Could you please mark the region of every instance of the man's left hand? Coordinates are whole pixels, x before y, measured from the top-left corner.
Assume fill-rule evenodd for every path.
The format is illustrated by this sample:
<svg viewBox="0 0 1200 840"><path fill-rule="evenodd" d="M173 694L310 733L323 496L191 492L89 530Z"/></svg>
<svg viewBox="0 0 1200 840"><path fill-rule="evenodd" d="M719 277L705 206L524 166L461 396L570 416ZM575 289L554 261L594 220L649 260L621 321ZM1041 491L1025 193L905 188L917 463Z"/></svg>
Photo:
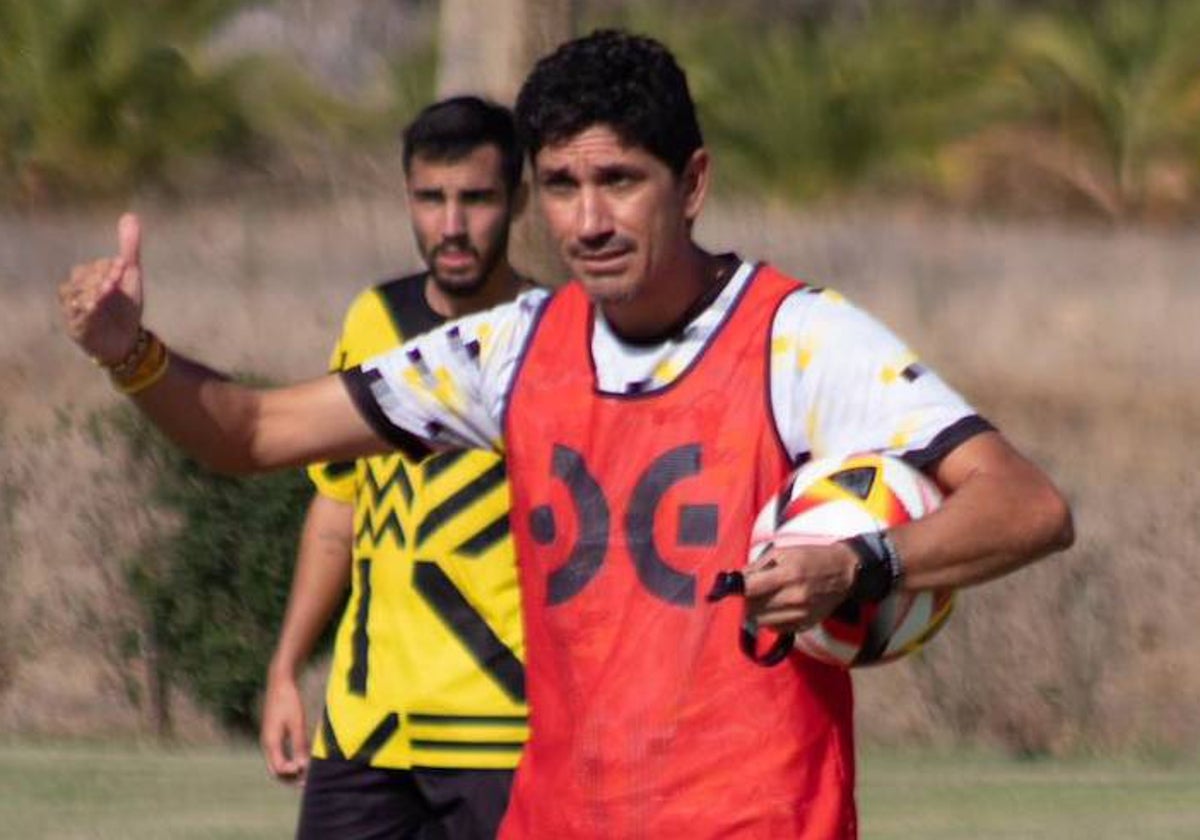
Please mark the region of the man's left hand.
<svg viewBox="0 0 1200 840"><path fill-rule="evenodd" d="M848 596L854 580L857 558L853 550L843 543L837 542L827 545L812 545L797 547L774 547L746 568L744 575L747 615L763 627L771 628L779 632L800 632L811 627L831 614Z"/></svg>

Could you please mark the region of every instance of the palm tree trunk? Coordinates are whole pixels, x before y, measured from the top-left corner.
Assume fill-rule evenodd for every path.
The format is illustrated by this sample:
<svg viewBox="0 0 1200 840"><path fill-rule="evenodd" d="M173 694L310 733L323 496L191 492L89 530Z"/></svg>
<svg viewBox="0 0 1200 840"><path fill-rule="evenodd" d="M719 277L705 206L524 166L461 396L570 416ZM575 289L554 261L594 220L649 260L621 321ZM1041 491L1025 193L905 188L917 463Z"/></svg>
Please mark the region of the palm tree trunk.
<svg viewBox="0 0 1200 840"><path fill-rule="evenodd" d="M574 34L578 0L488 0L487 4L474 0L441 0L437 95L441 98L461 93L476 93L506 104L513 102L526 75L537 59ZM547 231L535 201L514 227L510 243L510 254L514 267L543 283L553 285L566 277L566 270Z"/></svg>
<svg viewBox="0 0 1200 840"><path fill-rule="evenodd" d="M573 34L576 14L577 0L490 0L485 4L475 0L442 0L440 15L440 57L437 91L439 97L463 93L482 93L500 102L511 103L528 71L536 59Z"/></svg>

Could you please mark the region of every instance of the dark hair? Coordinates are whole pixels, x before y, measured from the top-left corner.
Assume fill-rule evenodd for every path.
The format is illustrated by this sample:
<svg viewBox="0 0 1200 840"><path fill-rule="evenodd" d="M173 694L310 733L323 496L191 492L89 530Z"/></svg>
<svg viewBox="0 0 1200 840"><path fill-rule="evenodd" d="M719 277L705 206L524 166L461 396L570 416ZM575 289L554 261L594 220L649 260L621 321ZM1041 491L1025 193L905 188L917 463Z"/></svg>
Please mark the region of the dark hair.
<svg viewBox="0 0 1200 840"><path fill-rule="evenodd" d="M518 142L511 110L474 96L459 96L437 102L424 108L402 133L404 174L410 174L412 159L417 156L437 161L454 161L487 144L494 144L501 152L503 175L510 197L520 182L523 160L522 150Z"/></svg>
<svg viewBox="0 0 1200 840"><path fill-rule="evenodd" d="M519 93L515 110L520 138L534 156L543 146L564 141L599 123L612 129L624 144L641 146L667 164L677 175L681 173L694 151L704 145L685 75L666 46L650 38L616 30L601 30L564 44L536 64Z"/></svg>

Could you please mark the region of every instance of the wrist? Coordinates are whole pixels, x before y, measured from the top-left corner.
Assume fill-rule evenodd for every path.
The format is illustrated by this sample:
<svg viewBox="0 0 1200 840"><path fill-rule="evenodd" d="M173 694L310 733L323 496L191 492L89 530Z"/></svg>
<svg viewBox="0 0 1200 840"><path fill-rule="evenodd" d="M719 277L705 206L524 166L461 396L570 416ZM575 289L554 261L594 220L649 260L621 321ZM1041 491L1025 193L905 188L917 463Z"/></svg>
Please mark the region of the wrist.
<svg viewBox="0 0 1200 840"><path fill-rule="evenodd" d="M273 682L281 680L291 682L297 681L302 665L300 660L292 658L281 658L277 657L272 659L268 665L267 672L268 680Z"/></svg>
<svg viewBox="0 0 1200 840"><path fill-rule="evenodd" d="M111 355L98 353L91 356L92 360L99 366L110 372L127 369L133 366L139 356L144 353L147 334L146 329L139 323L128 339L122 342L123 347L118 347Z"/></svg>
<svg viewBox="0 0 1200 840"><path fill-rule="evenodd" d="M900 587L904 576L904 564L896 547L885 531L862 533L843 541L854 553L857 559L853 580L848 599L860 604L879 603Z"/></svg>
<svg viewBox="0 0 1200 840"><path fill-rule="evenodd" d="M132 347L119 361L111 364L97 358L97 363L106 369L115 388L128 396L136 394L156 383L165 374L170 362L170 355L164 343L151 331L139 325L136 338Z"/></svg>

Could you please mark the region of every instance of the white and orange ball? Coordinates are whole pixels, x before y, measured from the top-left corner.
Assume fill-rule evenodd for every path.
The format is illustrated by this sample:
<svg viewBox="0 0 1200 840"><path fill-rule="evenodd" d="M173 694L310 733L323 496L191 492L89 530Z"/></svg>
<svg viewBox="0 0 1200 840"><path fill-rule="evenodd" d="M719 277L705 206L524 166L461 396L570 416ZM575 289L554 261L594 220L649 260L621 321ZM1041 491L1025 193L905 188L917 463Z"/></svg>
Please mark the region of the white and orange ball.
<svg viewBox="0 0 1200 840"><path fill-rule="evenodd" d="M831 543L866 532L884 530L922 517L939 507L943 497L933 480L896 457L870 453L843 459L816 459L797 469L771 501L762 509L753 526L749 556L751 563L772 546L782 547ZM854 667L888 662L916 651L943 627L953 608L953 589L914 592L895 591L878 604L861 605L847 602L825 620L796 636L795 649L807 655L835 666Z"/></svg>

